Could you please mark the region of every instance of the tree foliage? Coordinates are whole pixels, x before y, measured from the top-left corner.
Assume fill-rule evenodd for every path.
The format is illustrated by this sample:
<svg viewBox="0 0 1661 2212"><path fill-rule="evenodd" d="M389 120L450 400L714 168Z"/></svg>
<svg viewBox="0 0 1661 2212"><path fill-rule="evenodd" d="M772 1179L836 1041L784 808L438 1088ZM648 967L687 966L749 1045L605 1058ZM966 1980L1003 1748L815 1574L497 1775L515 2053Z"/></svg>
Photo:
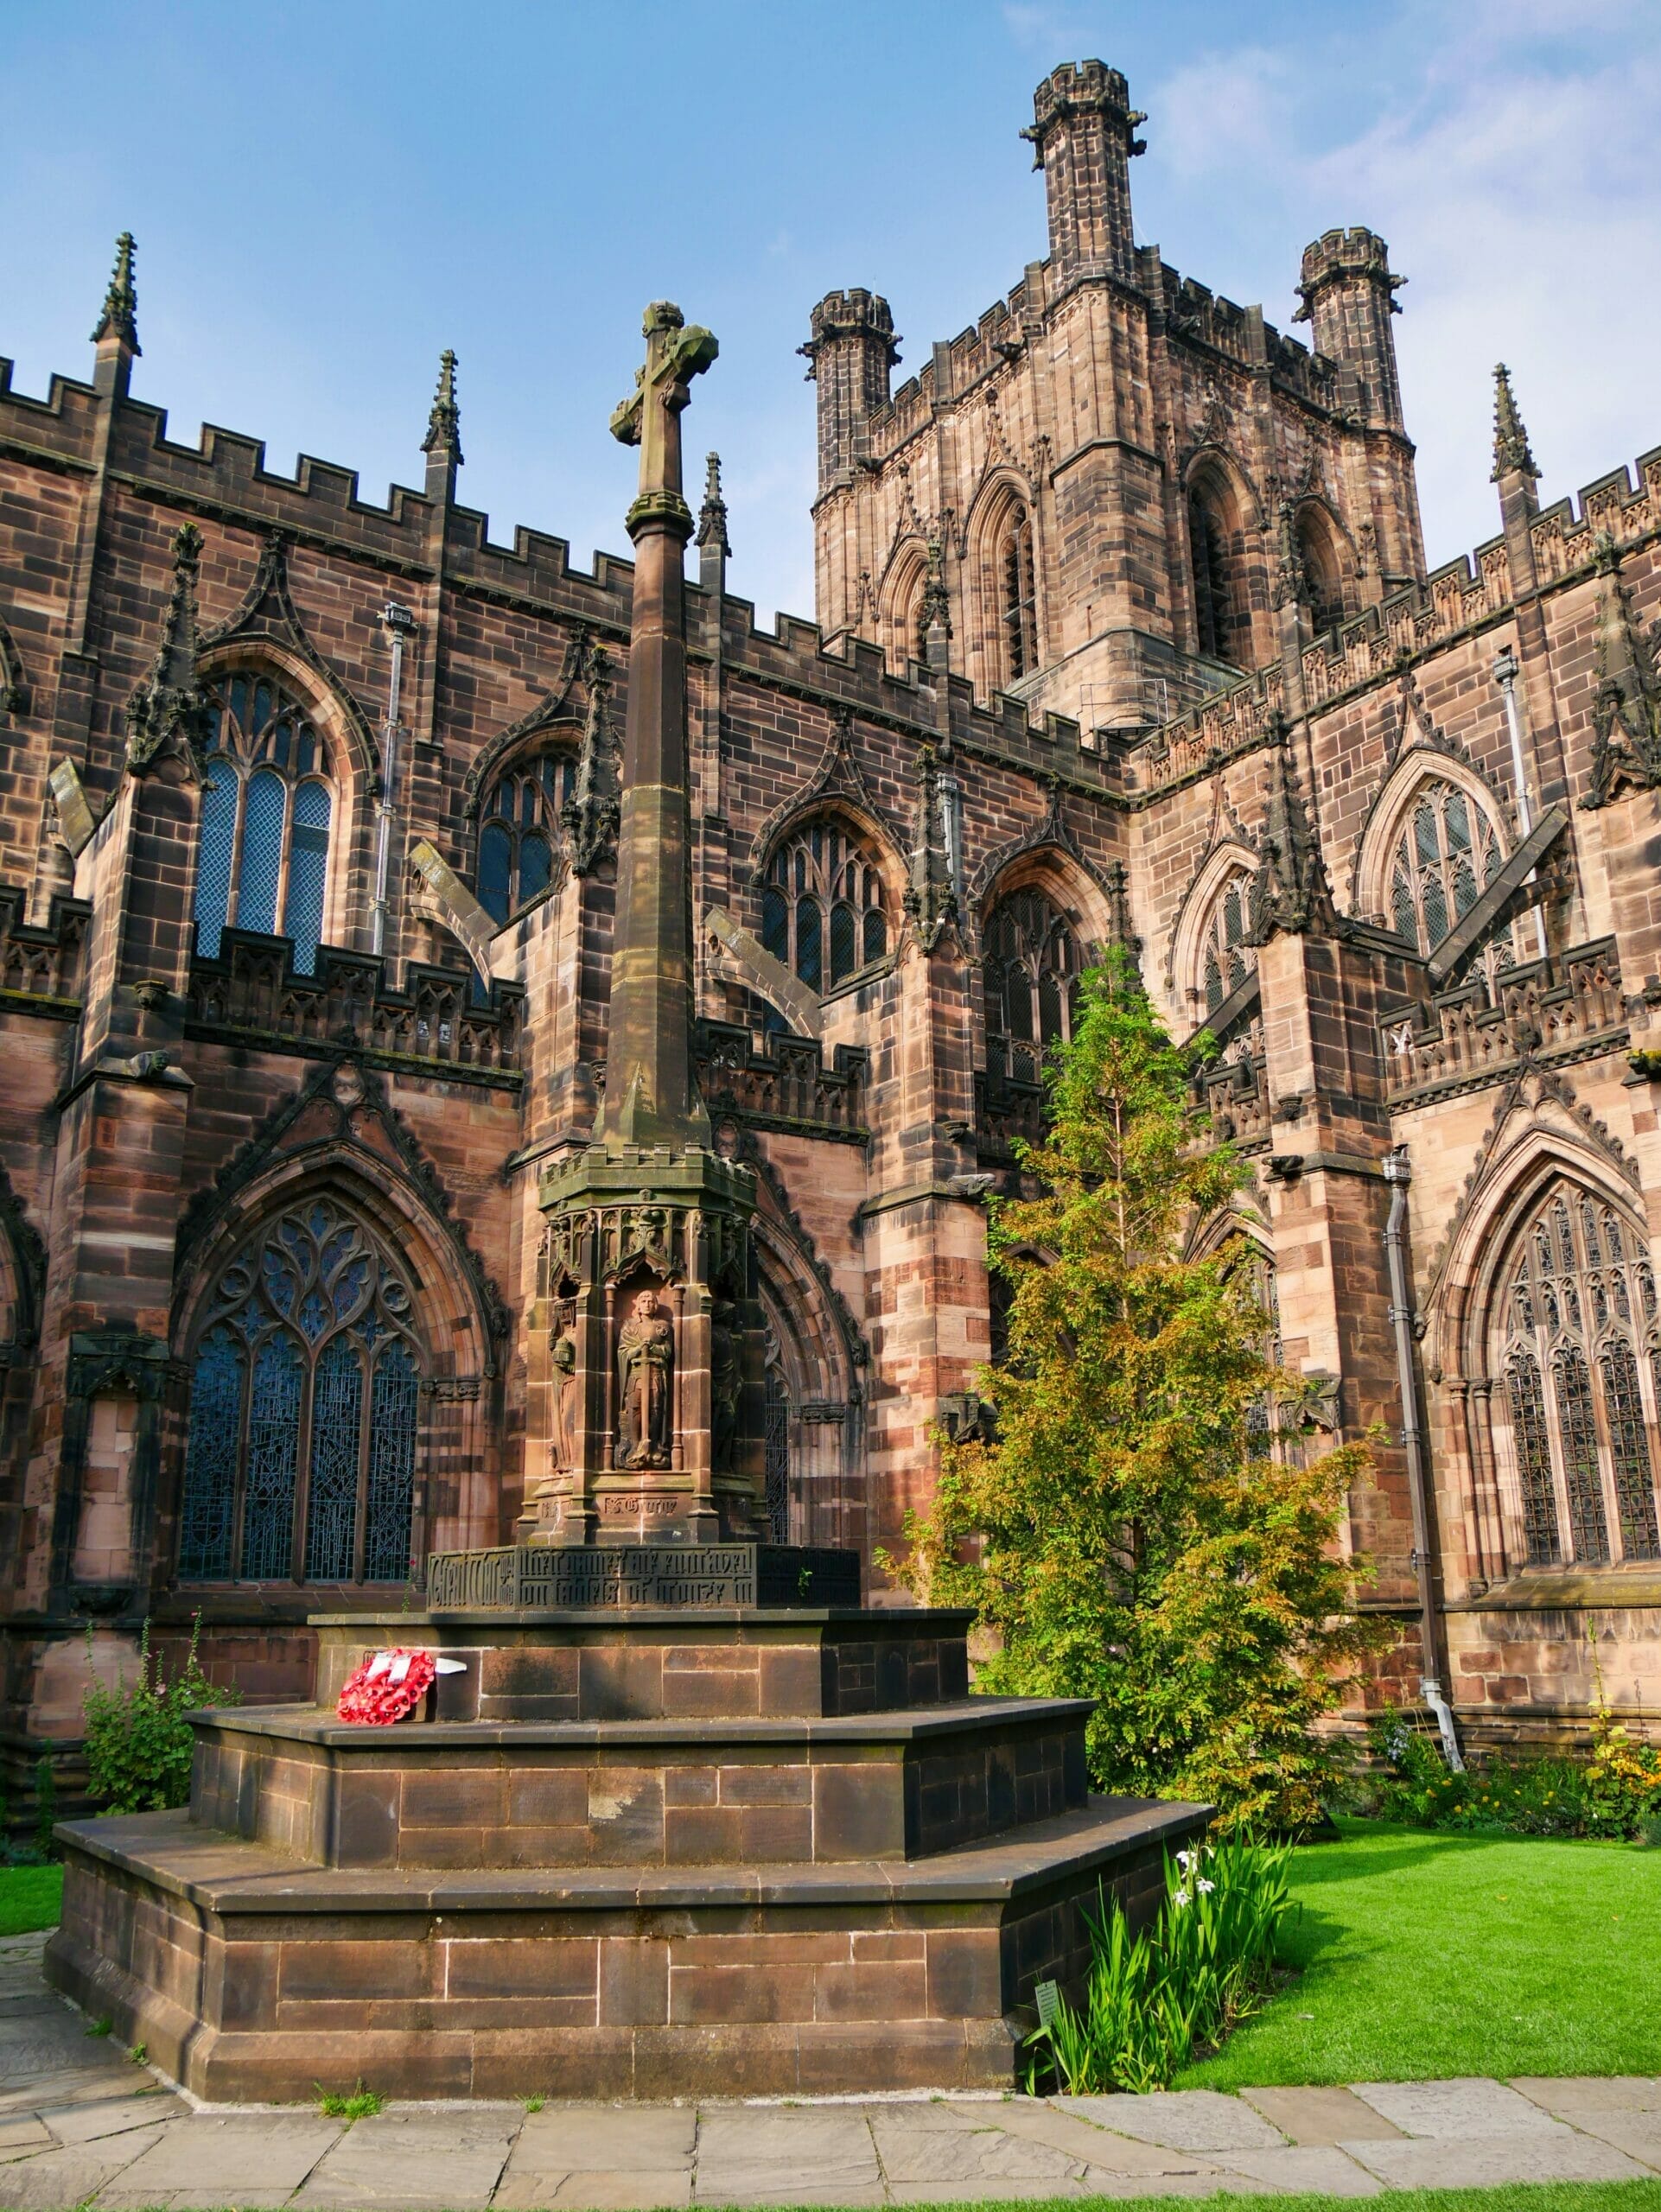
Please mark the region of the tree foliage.
<svg viewBox="0 0 1661 2212"><path fill-rule="evenodd" d="M932 1510L908 1520L909 1555L895 1570L928 1603L972 1605L997 1646L977 1679L992 1693L1087 1696L1098 1700L1087 1741L1095 1782L1109 1790L1208 1799L1232 1822L1301 1824L1317 1816L1332 1780L1333 1747L1313 1728L1376 1633L1352 1611L1354 1580L1366 1567L1340 1544L1347 1493L1370 1464L1365 1445L1351 1444L1308 1459L1298 1414L1304 1386L1271 1363L1270 1328L1238 1236L1200 1259L1182 1256L1182 1238L1228 1207L1247 1172L1192 1104L1190 1058L1170 1042L1128 961L1086 975L1072 1043L1057 1052L1049 1077L1050 1135L1022 1156L1042 1195L992 1204L989 1254L1009 1292L1007 1355L979 1383L996 1414L995 1441L946 1444Z"/></svg>

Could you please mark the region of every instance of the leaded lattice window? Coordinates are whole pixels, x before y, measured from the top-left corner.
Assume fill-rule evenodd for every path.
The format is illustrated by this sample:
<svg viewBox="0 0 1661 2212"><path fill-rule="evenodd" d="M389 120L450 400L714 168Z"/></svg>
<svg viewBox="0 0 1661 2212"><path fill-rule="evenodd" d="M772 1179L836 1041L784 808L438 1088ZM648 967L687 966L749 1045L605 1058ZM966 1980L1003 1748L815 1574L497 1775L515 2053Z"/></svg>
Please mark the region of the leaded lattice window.
<svg viewBox="0 0 1661 2212"><path fill-rule="evenodd" d="M1511 1452L1521 1498L1523 1535L1529 1564L1550 1564L1567 1557L1587 1563L1661 1558L1656 1479L1658 1344L1656 1292L1650 1262L1635 1230L1590 1194L1562 1182L1539 1205L1521 1235L1497 1307L1497 1358L1511 1419Z"/></svg>
<svg viewBox="0 0 1661 2212"><path fill-rule="evenodd" d="M995 906L985 925L983 970L990 1072L1036 1085L1041 1079L1046 1051L1071 1038L1076 993L1082 964L1079 942L1069 920L1042 891L1030 887L1015 892Z"/></svg>
<svg viewBox="0 0 1661 2212"><path fill-rule="evenodd" d="M415 1457L421 1360L408 1284L401 1268L362 1224L321 1196L277 1217L223 1272L195 1351L181 1517L179 1578L182 1581L403 1582L412 1570Z"/></svg>
<svg viewBox="0 0 1661 2212"><path fill-rule="evenodd" d="M554 855L558 844L560 808L574 794L576 768L574 753L548 753L502 776L492 789L481 813L478 849L477 893L480 904L500 925L547 889L553 878Z"/></svg>
<svg viewBox="0 0 1661 2212"><path fill-rule="evenodd" d="M1024 505L1016 504L1007 518L999 543L997 557L1000 617L1007 681L1012 683L1034 672L1039 664L1034 532L1031 518Z"/></svg>
<svg viewBox="0 0 1661 2212"><path fill-rule="evenodd" d="M789 1541L789 1402L784 1379L776 1366L767 1369L765 1408L765 1515L772 1541L782 1544Z"/></svg>
<svg viewBox="0 0 1661 2212"><path fill-rule="evenodd" d="M194 906L198 954L217 958L226 926L290 938L296 972L313 974L322 933L334 800L326 748L304 705L274 680L250 674L232 674L213 687L204 756L207 780L202 799Z"/></svg>
<svg viewBox="0 0 1661 2212"><path fill-rule="evenodd" d="M887 957L888 926L881 875L855 837L837 821L826 818L796 831L773 855L768 866L762 896L762 945L815 992L834 990Z"/></svg>
<svg viewBox="0 0 1661 2212"><path fill-rule="evenodd" d="M1435 778L1422 785L1398 835L1390 866L1390 919L1396 931L1428 956L1465 916L1505 859L1492 821L1463 791L1444 779ZM1498 931L1485 949L1482 964L1491 984L1501 971L1516 964L1516 953L1511 929Z"/></svg>
<svg viewBox="0 0 1661 2212"><path fill-rule="evenodd" d="M1244 865L1228 877L1213 900L1202 935L1199 991L1209 1016L1256 969L1256 950L1246 943L1250 915L1251 873Z"/></svg>

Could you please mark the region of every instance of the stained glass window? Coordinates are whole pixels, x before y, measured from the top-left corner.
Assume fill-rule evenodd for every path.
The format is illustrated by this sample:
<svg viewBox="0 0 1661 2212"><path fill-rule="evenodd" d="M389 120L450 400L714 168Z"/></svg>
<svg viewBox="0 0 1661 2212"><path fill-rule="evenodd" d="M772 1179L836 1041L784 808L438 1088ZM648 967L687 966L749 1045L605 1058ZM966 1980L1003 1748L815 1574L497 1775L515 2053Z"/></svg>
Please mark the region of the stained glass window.
<svg viewBox="0 0 1661 2212"><path fill-rule="evenodd" d="M772 1542L785 1543L789 1541L789 1404L783 1379L776 1366L767 1370L765 1408L765 1513Z"/></svg>
<svg viewBox="0 0 1661 2212"><path fill-rule="evenodd" d="M855 836L838 822L824 819L798 830L775 853L768 866L761 901L761 940L764 949L781 961L814 991L834 990L888 955L888 923L881 878Z"/></svg>
<svg viewBox="0 0 1661 2212"><path fill-rule="evenodd" d="M1661 1350L1655 1340L1656 1300L1650 1265L1636 1230L1588 1194L1562 1184L1544 1195L1517 1239L1513 1258L1496 1303L1497 1354L1511 1419L1511 1452L1520 1488L1524 1546L1530 1564L1554 1562L1566 1556L1588 1563L1660 1558L1654 1434Z"/></svg>
<svg viewBox="0 0 1661 2212"><path fill-rule="evenodd" d="M1391 864L1390 899L1391 925L1425 955L1435 948L1470 909L1505 860L1493 824L1465 792L1443 779L1424 783L1399 833ZM1483 965L1490 981L1517 962L1513 934L1509 925L1495 933L1484 950Z"/></svg>
<svg viewBox="0 0 1661 2212"><path fill-rule="evenodd" d="M404 1580L410 1573L414 1541L415 1459L421 1364L409 1287L398 1265L365 1226L331 1199L318 1196L275 1218L223 1271L196 1351L181 1510L180 1579L343 1583Z"/></svg>
<svg viewBox="0 0 1661 2212"><path fill-rule="evenodd" d="M990 1072L1031 1084L1041 1080L1045 1050L1070 1038L1074 998L1082 964L1078 940L1066 917L1040 889L1027 887L1003 899L989 916L985 931L984 986Z"/></svg>
<svg viewBox="0 0 1661 2212"><path fill-rule="evenodd" d="M1202 934L1199 989L1209 1015L1255 970L1257 950L1246 943L1251 875L1244 865L1228 876L1213 899Z"/></svg>
<svg viewBox="0 0 1661 2212"><path fill-rule="evenodd" d="M560 833L560 809L574 795L576 767L574 753L550 753L502 776L493 786L480 815L476 885L479 901L500 925L548 889L553 877L554 854Z"/></svg>
<svg viewBox="0 0 1661 2212"><path fill-rule="evenodd" d="M304 708L278 684L239 674L225 678L214 690L204 752L207 780L202 800L194 905L198 955L217 958L226 926L292 939L294 967L298 973L313 974L322 932L333 803L325 748Z"/></svg>

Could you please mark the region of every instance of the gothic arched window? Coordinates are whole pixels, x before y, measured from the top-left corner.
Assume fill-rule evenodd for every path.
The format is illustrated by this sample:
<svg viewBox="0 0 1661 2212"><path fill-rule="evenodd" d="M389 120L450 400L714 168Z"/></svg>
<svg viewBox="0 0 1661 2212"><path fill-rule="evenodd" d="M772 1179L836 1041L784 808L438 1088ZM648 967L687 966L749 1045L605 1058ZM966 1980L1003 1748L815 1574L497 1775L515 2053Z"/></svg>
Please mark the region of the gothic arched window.
<svg viewBox="0 0 1661 2212"><path fill-rule="evenodd" d="M1317 507L1307 506L1299 513L1296 527L1297 550L1309 594L1309 608L1314 628L1318 632L1329 630L1343 620L1345 613L1342 576L1332 529L1325 515Z"/></svg>
<svg viewBox="0 0 1661 2212"><path fill-rule="evenodd" d="M1228 878L1213 902L1201 938L1200 969L1198 988L1209 1016L1256 968L1256 950L1246 943L1251 874L1244 865Z"/></svg>
<svg viewBox="0 0 1661 2212"><path fill-rule="evenodd" d="M1237 518L1232 498L1217 476L1203 474L1191 489L1188 500L1188 524L1199 652L1209 657L1244 667L1249 657L1250 621L1239 586Z"/></svg>
<svg viewBox="0 0 1661 2212"><path fill-rule="evenodd" d="M1494 1370L1504 1381L1527 1558L1530 1564L1661 1559L1655 1433L1660 1352L1654 1276L1639 1236L1613 1209L1573 1185L1559 1181L1537 1207L1522 1233L1494 1308Z"/></svg>
<svg viewBox="0 0 1661 2212"><path fill-rule="evenodd" d="M832 991L888 955L888 929L881 875L859 842L837 821L824 818L798 830L775 852L767 868L762 895L762 944L815 992Z"/></svg>
<svg viewBox="0 0 1661 2212"><path fill-rule="evenodd" d="M296 972L313 974L323 926L333 798L326 748L306 709L279 683L261 675L233 674L214 685L204 752L207 779L203 794L194 910L198 954L217 958L226 926L290 938Z"/></svg>
<svg viewBox="0 0 1661 2212"><path fill-rule="evenodd" d="M561 804L574 794L576 756L550 753L499 778L480 811L476 887L479 902L500 925L548 888L552 878Z"/></svg>
<svg viewBox="0 0 1661 2212"><path fill-rule="evenodd" d="M996 577L1005 681L1012 683L1034 672L1039 665L1034 531L1030 516L1024 504L1015 503L1004 521L996 551Z"/></svg>
<svg viewBox="0 0 1661 2212"><path fill-rule="evenodd" d="M402 1583L411 1574L417 1397L422 1363L405 1274L369 1231L331 1199L315 1198L276 1217L222 1274L195 1347L177 1572L183 1581Z"/></svg>
<svg viewBox="0 0 1661 2212"><path fill-rule="evenodd" d="M1398 833L1390 865L1390 918L1395 931L1428 956L1466 914L1505 861L1492 822L1466 792L1448 780L1432 778L1421 786ZM1516 964L1511 933L1508 928L1497 932L1486 949L1484 963L1491 982L1499 971Z"/></svg>
<svg viewBox="0 0 1661 2212"><path fill-rule="evenodd" d="M1026 1083L1041 1081L1046 1049L1071 1038L1074 997L1082 964L1079 943L1066 916L1038 888L1026 887L1004 898L992 911L985 926L984 978L989 1071Z"/></svg>

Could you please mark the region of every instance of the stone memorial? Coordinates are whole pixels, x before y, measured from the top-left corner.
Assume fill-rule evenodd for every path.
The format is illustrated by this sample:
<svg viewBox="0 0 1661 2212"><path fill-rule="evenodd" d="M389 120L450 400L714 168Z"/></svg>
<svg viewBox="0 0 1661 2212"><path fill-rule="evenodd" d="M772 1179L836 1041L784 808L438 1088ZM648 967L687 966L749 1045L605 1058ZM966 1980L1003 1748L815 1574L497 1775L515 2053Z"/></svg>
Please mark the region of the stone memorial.
<svg viewBox="0 0 1661 2212"><path fill-rule="evenodd" d="M1089 1796L1083 1701L971 1696L965 1613L862 1606L857 1554L765 1541L763 1343L751 1242L754 1172L716 1154L695 1083L683 558L692 521L681 492L680 416L716 341L663 302L646 315L646 360L612 429L641 450L640 491L627 516L636 556L605 1104L588 1148L543 1179L546 1271L526 1357L552 1401L550 1465L530 1482L512 1544L430 1559L423 1611L318 1616L317 1704L200 1714L189 1809L68 1824L63 1922L47 1954L49 1979L184 2086L208 2100L300 2100L360 2081L388 2096L642 2096L1012 2087L1035 1982L1077 1980L1088 1954L1081 1908L1105 1892L1139 1921L1162 1891L1162 1855L1204 1827L1204 1808ZM418 1709L394 1726L345 1726L334 1715L340 1688L380 1649L430 1650L439 1663Z"/></svg>

